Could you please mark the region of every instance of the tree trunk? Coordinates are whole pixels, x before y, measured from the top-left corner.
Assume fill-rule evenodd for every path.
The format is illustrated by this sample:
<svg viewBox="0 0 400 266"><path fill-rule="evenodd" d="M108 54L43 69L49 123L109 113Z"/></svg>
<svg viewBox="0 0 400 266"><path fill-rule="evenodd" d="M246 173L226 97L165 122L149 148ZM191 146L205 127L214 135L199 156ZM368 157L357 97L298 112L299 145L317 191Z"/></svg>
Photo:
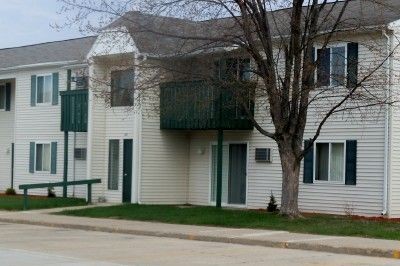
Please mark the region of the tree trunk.
<svg viewBox="0 0 400 266"><path fill-rule="evenodd" d="M292 141L283 141L278 143L279 151L280 155L282 171L282 190L281 203L280 214L293 218L297 217L300 215L298 207L299 177L300 169L300 161L298 160L298 156L300 149L296 143L294 146Z"/></svg>

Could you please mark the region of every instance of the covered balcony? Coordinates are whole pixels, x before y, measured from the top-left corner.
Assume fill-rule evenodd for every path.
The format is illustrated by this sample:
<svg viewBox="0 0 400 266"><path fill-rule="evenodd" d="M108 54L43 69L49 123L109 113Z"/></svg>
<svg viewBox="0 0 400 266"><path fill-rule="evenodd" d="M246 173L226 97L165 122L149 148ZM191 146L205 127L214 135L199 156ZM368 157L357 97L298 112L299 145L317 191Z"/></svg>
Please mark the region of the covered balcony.
<svg viewBox="0 0 400 266"><path fill-rule="evenodd" d="M68 131L75 132L87 132L88 122L88 89L81 89L79 90L72 90L64 91L60 92L61 96L61 131L68 132Z"/></svg>
<svg viewBox="0 0 400 266"><path fill-rule="evenodd" d="M253 91L254 93L255 83L244 81L227 84L201 80L195 81L181 81L164 83L160 85L160 128L172 130L253 130L253 124L248 114L253 114L254 110Z"/></svg>

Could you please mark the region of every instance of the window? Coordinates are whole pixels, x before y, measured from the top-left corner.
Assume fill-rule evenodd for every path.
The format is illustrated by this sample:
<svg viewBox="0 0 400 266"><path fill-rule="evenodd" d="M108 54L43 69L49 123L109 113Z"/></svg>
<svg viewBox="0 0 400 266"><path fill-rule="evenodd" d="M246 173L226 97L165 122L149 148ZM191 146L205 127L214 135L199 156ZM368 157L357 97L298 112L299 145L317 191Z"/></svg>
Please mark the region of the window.
<svg viewBox="0 0 400 266"><path fill-rule="evenodd" d="M41 104L47 103L51 103L52 101L52 94L53 86L52 82L53 82L51 73L48 75L37 76L37 81L36 86L37 90L36 95L36 103Z"/></svg>
<svg viewBox="0 0 400 266"><path fill-rule="evenodd" d="M111 190L118 190L119 176L119 140L110 140L109 143L109 159L108 180L108 189Z"/></svg>
<svg viewBox="0 0 400 266"><path fill-rule="evenodd" d="M227 95L223 96L226 100L224 104L224 108L232 108L231 112L235 112L235 119L248 119L248 114L245 109L252 109L254 96L254 91L246 86L233 86L229 82L244 81L250 81L251 77L250 76L251 72L250 67L250 59L229 58L227 59L221 59L215 62L215 74L218 79L228 83L223 87L225 87L224 91L227 91ZM211 112L214 113L214 108Z"/></svg>
<svg viewBox="0 0 400 266"><path fill-rule="evenodd" d="M5 85L0 85L0 110L5 110L6 104L6 90Z"/></svg>
<svg viewBox="0 0 400 266"><path fill-rule="evenodd" d="M226 59L217 61L215 65L216 69L216 74L218 78L225 80L230 80L249 81L250 79L250 60L248 59L228 58L230 59Z"/></svg>
<svg viewBox="0 0 400 266"><path fill-rule="evenodd" d="M77 160L82 160L82 161L86 160L87 149L85 148L75 148L74 153L74 158Z"/></svg>
<svg viewBox="0 0 400 266"><path fill-rule="evenodd" d="M88 89L88 77L86 76L77 76L72 78L72 82L75 82L76 88L77 90L84 89Z"/></svg>
<svg viewBox="0 0 400 266"><path fill-rule="evenodd" d="M317 49L317 57L319 64L317 70L317 86L344 86L346 79L346 63L347 50L346 46L338 46L336 47L327 48L321 49Z"/></svg>
<svg viewBox="0 0 400 266"><path fill-rule="evenodd" d="M271 157L271 149L269 148L256 148L255 151L255 160L259 162L267 162L271 163L272 162Z"/></svg>
<svg viewBox="0 0 400 266"><path fill-rule="evenodd" d="M315 160L315 180L336 182L343 183L345 176L345 143L316 143Z"/></svg>
<svg viewBox="0 0 400 266"><path fill-rule="evenodd" d="M49 144L36 144L36 171L46 172L50 172L51 164L51 145Z"/></svg>
<svg viewBox="0 0 400 266"><path fill-rule="evenodd" d="M121 71L115 71L111 72L111 107L126 106L133 106L134 98L133 94L134 92L134 70L125 70Z"/></svg>

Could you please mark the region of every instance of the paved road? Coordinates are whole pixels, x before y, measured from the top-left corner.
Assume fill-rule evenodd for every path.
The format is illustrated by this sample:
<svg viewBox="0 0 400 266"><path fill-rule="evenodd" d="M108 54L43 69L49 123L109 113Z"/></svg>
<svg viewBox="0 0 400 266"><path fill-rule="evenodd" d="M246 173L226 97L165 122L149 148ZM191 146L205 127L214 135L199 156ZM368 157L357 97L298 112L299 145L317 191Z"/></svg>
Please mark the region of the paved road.
<svg viewBox="0 0 400 266"><path fill-rule="evenodd" d="M107 233L54 228L4 223L0 223L0 262L1 266L38 265L96 265L100 266L107 265L264 265L328 265L400 265L400 260L333 254L318 252L270 248L184 240Z"/></svg>

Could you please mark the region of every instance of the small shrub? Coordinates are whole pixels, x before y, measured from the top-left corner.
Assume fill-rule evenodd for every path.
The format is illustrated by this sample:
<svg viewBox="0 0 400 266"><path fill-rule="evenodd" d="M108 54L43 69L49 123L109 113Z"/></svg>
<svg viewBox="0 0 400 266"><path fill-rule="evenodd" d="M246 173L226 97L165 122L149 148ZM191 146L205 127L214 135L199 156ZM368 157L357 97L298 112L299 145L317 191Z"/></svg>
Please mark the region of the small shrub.
<svg viewBox="0 0 400 266"><path fill-rule="evenodd" d="M346 202L348 203L345 203L344 208L344 212L346 216L350 217L354 216L354 204L350 202Z"/></svg>
<svg viewBox="0 0 400 266"><path fill-rule="evenodd" d="M271 193L271 194L269 202L267 207L267 211L270 212L274 212L278 211L276 200L272 192Z"/></svg>
<svg viewBox="0 0 400 266"><path fill-rule="evenodd" d="M54 190L54 187L49 187L48 190L48 196L47 194L48 198L55 198L56 196L56 194Z"/></svg>
<svg viewBox="0 0 400 266"><path fill-rule="evenodd" d="M10 195L11 196L16 195L16 192L14 188L7 188L7 190L5 192L6 195Z"/></svg>
<svg viewBox="0 0 400 266"><path fill-rule="evenodd" d="M99 197L98 198L98 203L106 203L107 201L106 197L102 196L101 196Z"/></svg>

